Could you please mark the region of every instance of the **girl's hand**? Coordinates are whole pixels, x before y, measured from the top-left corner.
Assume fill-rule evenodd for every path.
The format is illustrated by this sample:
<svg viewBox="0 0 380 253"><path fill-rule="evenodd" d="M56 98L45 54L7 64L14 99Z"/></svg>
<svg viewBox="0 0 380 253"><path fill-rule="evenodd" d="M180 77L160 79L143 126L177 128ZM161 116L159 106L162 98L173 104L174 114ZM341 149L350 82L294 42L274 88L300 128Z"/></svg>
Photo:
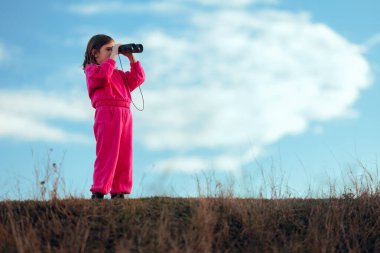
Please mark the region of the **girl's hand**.
<svg viewBox="0 0 380 253"><path fill-rule="evenodd" d="M118 52L119 46L122 44L116 44L112 47L112 51L110 57L110 58L115 59L118 54Z"/></svg>
<svg viewBox="0 0 380 253"><path fill-rule="evenodd" d="M131 63L133 63L137 62L136 58L134 57L133 53L123 53L123 55L127 57Z"/></svg>

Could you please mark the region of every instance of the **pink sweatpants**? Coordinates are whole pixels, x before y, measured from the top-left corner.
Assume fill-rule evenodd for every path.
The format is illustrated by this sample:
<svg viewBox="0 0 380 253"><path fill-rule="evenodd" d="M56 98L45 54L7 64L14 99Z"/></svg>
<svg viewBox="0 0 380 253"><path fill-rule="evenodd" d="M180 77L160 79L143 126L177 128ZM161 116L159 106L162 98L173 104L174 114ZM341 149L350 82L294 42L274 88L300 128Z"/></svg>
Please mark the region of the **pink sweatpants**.
<svg viewBox="0 0 380 253"><path fill-rule="evenodd" d="M109 106L101 106L96 108L95 115L94 131L96 142L96 158L94 166L93 183L91 190L93 192L99 192L105 194L112 193L130 193L132 186L132 117L130 109L125 107Z"/></svg>

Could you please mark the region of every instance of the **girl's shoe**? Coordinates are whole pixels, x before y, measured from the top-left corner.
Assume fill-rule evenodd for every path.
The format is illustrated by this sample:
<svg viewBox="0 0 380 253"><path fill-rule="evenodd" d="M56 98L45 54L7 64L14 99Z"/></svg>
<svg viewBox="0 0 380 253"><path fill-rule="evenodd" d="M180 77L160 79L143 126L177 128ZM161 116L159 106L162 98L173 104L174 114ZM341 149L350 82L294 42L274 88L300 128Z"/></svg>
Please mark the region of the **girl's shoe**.
<svg viewBox="0 0 380 253"><path fill-rule="evenodd" d="M91 198L92 199L103 199L104 198L104 194L97 192L93 192Z"/></svg>
<svg viewBox="0 0 380 253"><path fill-rule="evenodd" d="M116 194L111 194L111 199L124 199L125 198L123 193L114 193Z"/></svg>

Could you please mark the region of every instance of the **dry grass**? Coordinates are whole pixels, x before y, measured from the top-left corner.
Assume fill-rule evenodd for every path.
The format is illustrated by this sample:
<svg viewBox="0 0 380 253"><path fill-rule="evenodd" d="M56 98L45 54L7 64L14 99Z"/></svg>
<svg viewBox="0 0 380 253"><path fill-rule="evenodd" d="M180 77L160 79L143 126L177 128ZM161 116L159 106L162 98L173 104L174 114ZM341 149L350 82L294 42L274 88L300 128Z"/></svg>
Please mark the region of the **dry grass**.
<svg viewBox="0 0 380 253"><path fill-rule="evenodd" d="M160 197L122 200L98 200L72 199L41 201L4 201L0 203L0 252L7 252L380 252L380 196L363 195L356 198L302 199L270 199L212 198L174 198Z"/></svg>

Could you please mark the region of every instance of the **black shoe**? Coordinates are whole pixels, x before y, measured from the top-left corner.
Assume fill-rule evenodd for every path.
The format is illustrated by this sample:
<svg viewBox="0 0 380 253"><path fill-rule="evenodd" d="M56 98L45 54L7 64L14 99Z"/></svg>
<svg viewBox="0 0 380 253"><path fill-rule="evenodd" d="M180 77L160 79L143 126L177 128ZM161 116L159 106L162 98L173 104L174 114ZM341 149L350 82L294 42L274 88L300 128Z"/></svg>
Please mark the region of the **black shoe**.
<svg viewBox="0 0 380 253"><path fill-rule="evenodd" d="M92 199L103 199L104 198L104 194L97 192L93 192L91 198Z"/></svg>
<svg viewBox="0 0 380 253"><path fill-rule="evenodd" d="M116 194L111 194L111 199L124 199L125 198L123 193L114 193Z"/></svg>

